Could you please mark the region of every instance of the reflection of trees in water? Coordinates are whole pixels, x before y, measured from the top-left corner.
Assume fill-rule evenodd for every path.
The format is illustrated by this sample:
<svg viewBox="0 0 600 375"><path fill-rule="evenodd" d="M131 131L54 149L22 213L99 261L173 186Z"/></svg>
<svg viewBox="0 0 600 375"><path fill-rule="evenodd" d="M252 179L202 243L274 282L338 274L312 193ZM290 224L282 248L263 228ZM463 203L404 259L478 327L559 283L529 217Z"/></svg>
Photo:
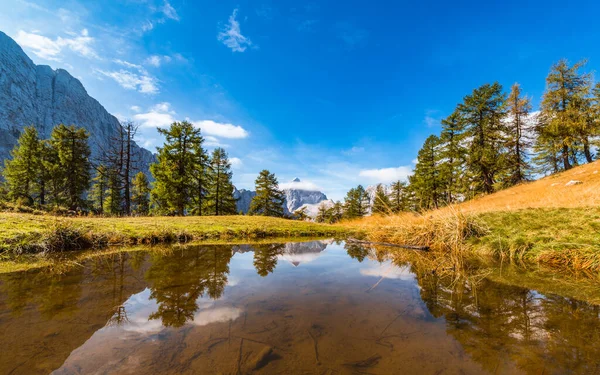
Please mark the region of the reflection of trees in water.
<svg viewBox="0 0 600 375"><path fill-rule="evenodd" d="M369 249L365 246L361 244L349 242L344 243L344 249L346 250L348 255L352 258L357 260L361 262L366 258L369 253Z"/></svg>
<svg viewBox="0 0 600 375"><path fill-rule="evenodd" d="M277 264L278 259L277 257L283 253L286 244L261 244L259 245L253 245L254 253L254 257L253 264L257 272L260 276L265 277L274 270Z"/></svg>
<svg viewBox="0 0 600 375"><path fill-rule="evenodd" d="M227 283L227 276L229 272L229 265L232 255L232 246L211 246L209 247L188 247L181 251L175 251L167 255L161 254L151 254L151 265L145 276L150 286L151 293L150 298L155 299L159 307L157 311L150 315L150 319L161 319L163 326L179 327L192 320L198 309L197 300L201 297L206 296L216 300L221 297Z"/></svg>
<svg viewBox="0 0 600 375"><path fill-rule="evenodd" d="M433 316L445 318L448 333L457 339L471 356L491 372L500 371L510 362L526 373L537 374L545 371L551 373L600 373L600 310L598 306L567 298L556 296L543 297L525 288L500 284L484 279L475 286L468 280L463 279L459 281L450 277L441 277L429 272L419 272L418 281L421 287L421 296Z"/></svg>

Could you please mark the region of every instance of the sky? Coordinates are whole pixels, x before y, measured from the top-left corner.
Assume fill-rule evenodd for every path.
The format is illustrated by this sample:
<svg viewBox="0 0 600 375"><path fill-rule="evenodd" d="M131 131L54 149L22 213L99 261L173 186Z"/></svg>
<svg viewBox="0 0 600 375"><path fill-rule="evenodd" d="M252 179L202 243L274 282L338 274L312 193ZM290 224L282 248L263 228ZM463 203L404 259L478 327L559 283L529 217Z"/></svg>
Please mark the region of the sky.
<svg viewBox="0 0 600 375"><path fill-rule="evenodd" d="M482 84L498 81L507 90L518 81L537 109L551 64L565 57L572 62L588 58L588 72L600 65L600 29L597 25L600 3L592 1L404 1L341 1L241 0L234 1L146 0L61 1L49 0L0 0L0 29L16 40L35 63L65 69L82 81L89 94L120 119L130 119L140 124L138 143L154 152L163 142L155 127L166 127L174 121L189 120L202 130L206 148L224 147L231 159L236 187L252 189L256 177L263 168L275 173L283 187L297 176L307 189L319 189L337 201L358 184L370 185L408 178L418 151L426 137L440 132L440 120L450 114L463 97Z"/></svg>

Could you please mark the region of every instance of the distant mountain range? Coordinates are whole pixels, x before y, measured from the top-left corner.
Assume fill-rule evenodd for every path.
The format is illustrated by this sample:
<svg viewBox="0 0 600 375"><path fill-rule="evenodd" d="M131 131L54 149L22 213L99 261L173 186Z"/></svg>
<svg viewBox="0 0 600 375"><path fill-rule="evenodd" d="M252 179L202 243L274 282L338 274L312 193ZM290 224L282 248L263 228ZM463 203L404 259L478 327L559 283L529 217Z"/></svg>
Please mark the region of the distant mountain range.
<svg viewBox="0 0 600 375"><path fill-rule="evenodd" d="M35 64L15 41L0 31L0 162L9 157L11 151L25 126L35 126L41 138L49 138L52 128L61 123L68 125L75 125L86 128L90 135L89 142L92 154L92 160L97 160L108 147L109 141L119 134L120 123L116 117L107 112L97 100L89 96L81 82L62 69L53 70L50 66ZM150 151L134 145L135 158L138 162L137 168L147 172L149 164L154 161L154 155Z"/></svg>
<svg viewBox="0 0 600 375"><path fill-rule="evenodd" d="M313 190L306 187L299 178L296 178L289 183L285 184L287 188L283 189L285 195L284 212L287 215L292 214L299 209L305 207L307 214L311 217L315 217L319 206L322 202L329 201L325 194L317 190ZM238 211L245 214L249 211L250 203L257 192L244 189L237 190L237 187L234 191L234 198L238 199L237 204Z"/></svg>

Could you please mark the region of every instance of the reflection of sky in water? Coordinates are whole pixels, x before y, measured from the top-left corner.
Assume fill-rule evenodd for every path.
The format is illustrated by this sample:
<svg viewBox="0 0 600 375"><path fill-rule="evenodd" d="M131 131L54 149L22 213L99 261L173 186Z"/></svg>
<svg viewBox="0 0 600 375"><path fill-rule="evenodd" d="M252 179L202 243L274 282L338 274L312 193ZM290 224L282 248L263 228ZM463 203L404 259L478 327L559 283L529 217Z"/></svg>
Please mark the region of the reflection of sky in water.
<svg viewBox="0 0 600 375"><path fill-rule="evenodd" d="M119 328L129 332L146 333L156 333L163 329L163 325L160 319L149 319L151 314L158 310L158 305L155 300L150 298L151 290L147 288L143 291L133 295L124 303L127 319L127 321L120 325ZM223 322L237 319L241 314L242 310L238 308L223 306L216 306L217 302L209 298L201 297L196 300L198 310L194 316L193 320L187 323L197 326L204 326L212 323ZM222 298L219 303L223 302Z"/></svg>

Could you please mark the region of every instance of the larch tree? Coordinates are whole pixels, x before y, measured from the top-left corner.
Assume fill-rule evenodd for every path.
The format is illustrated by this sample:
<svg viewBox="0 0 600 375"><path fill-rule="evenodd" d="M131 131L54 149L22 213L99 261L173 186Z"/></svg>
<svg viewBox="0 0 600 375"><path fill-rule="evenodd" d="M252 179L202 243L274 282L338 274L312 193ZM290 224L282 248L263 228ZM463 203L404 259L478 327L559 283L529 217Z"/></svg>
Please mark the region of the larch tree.
<svg viewBox="0 0 600 375"><path fill-rule="evenodd" d="M20 201L24 200L27 205L33 205L38 191L38 181L41 167L40 142L36 128L32 126L30 127L25 127L16 145L11 152L11 159L5 160L5 165L3 173L8 187L10 199L14 201Z"/></svg>
<svg viewBox="0 0 600 375"><path fill-rule="evenodd" d="M459 111L454 111L451 115L441 121L442 129L440 137L439 156L441 163L441 178L445 187L445 201L448 203L453 203L462 191L462 182L463 172L466 155L466 150L464 146L464 125Z"/></svg>
<svg viewBox="0 0 600 375"><path fill-rule="evenodd" d="M92 181L92 185L90 193L90 197L93 210L102 215L104 209L104 205L106 201L107 196L108 180L108 171L106 167L101 164L96 169L96 173Z"/></svg>
<svg viewBox="0 0 600 375"><path fill-rule="evenodd" d="M503 124L505 95L500 84L496 82L492 84L486 84L474 90L471 95L466 96L458 108L465 127L465 136L469 141L467 164L470 174L473 178L472 187L475 193L493 193L497 175L505 166L502 156L502 146Z"/></svg>
<svg viewBox="0 0 600 375"><path fill-rule="evenodd" d="M546 79L546 88L542 100L539 119L536 129L539 138L547 142L537 145L540 150L544 144L559 144L562 169L569 170L577 161L578 143L581 142L587 159L591 161L590 145L589 141L590 135L586 127L586 107L589 102L586 98L590 92L591 75L579 72L586 64L585 60L570 66L564 59L553 65ZM551 138L552 142L548 142Z"/></svg>
<svg viewBox="0 0 600 375"><path fill-rule="evenodd" d="M107 170L105 197L103 208L103 213L108 215L117 216L124 214L123 199L123 194L121 177L117 170L113 169Z"/></svg>
<svg viewBox="0 0 600 375"><path fill-rule="evenodd" d="M199 130L194 127L190 122L175 122L167 129L158 128L159 133L165 137L165 142L163 146L158 148L157 162L151 165L150 170L155 179L154 187L152 191L152 199L161 213L172 213L182 216L186 214L186 209L190 206L191 198L194 192L194 181L192 174L196 167L197 159L196 151L201 147L203 140Z"/></svg>
<svg viewBox="0 0 600 375"><path fill-rule="evenodd" d="M391 184L391 191L389 196L391 207L391 212L396 213L396 214L404 211L408 211L408 201L407 183L399 180Z"/></svg>
<svg viewBox="0 0 600 375"><path fill-rule="evenodd" d="M62 178L64 189L65 202L70 210L78 210L84 207L86 204L84 197L85 192L89 189L91 180L91 164L89 160L91 152L88 143L89 133L83 128L78 128L73 125L69 126L61 124L54 128L51 134L50 143L56 151L60 167L58 172L61 173L55 178Z"/></svg>
<svg viewBox="0 0 600 375"><path fill-rule="evenodd" d="M507 150L506 160L507 166L505 186L509 187L523 182L529 180L531 168L528 161L529 160L528 151L533 145L531 137L532 132L532 128L530 124L529 114L532 108L530 99L522 95L520 85L516 82L512 87L507 99L506 104L507 115L505 123L505 146Z"/></svg>
<svg viewBox="0 0 600 375"><path fill-rule="evenodd" d="M430 135L425 141L422 147L418 152L417 161L413 174L410 178L411 188L414 192L419 203L420 209L425 209L439 208L443 201L443 196L445 189L442 178L439 160L439 151L440 139L434 135Z"/></svg>
<svg viewBox="0 0 600 375"><path fill-rule="evenodd" d="M231 165L226 151L222 147L214 149L210 159L210 172L212 176L209 195L210 214L218 215L233 215L237 213L236 200L233 196L234 189L232 179Z"/></svg>
<svg viewBox="0 0 600 375"><path fill-rule="evenodd" d="M368 212L369 204L369 195L361 184L356 187L349 190L345 198L344 207L344 217L351 219L365 216Z"/></svg>
<svg viewBox="0 0 600 375"><path fill-rule="evenodd" d="M249 214L256 215L282 217L284 216L284 210L283 206L285 199L285 195L279 188L277 178L267 170L260 171L260 173L255 182L256 190L256 196L252 199L250 207Z"/></svg>
<svg viewBox="0 0 600 375"><path fill-rule="evenodd" d="M392 205L389 197L383 185L379 183L376 188L374 197L373 201L372 212L374 214L388 214L392 212Z"/></svg>
<svg viewBox="0 0 600 375"><path fill-rule="evenodd" d="M205 214L210 214L208 206L209 206L208 197L210 192L210 188L214 181L212 179L213 176L209 157L206 151L203 147L203 140L196 145L193 151L195 158L194 167L191 173L192 185L191 212L194 215L201 216Z"/></svg>
<svg viewBox="0 0 600 375"><path fill-rule="evenodd" d="M150 185L146 174L142 172L138 172L135 176L132 182L132 195L131 199L132 205L132 210L136 215L145 216L149 214L150 206Z"/></svg>

